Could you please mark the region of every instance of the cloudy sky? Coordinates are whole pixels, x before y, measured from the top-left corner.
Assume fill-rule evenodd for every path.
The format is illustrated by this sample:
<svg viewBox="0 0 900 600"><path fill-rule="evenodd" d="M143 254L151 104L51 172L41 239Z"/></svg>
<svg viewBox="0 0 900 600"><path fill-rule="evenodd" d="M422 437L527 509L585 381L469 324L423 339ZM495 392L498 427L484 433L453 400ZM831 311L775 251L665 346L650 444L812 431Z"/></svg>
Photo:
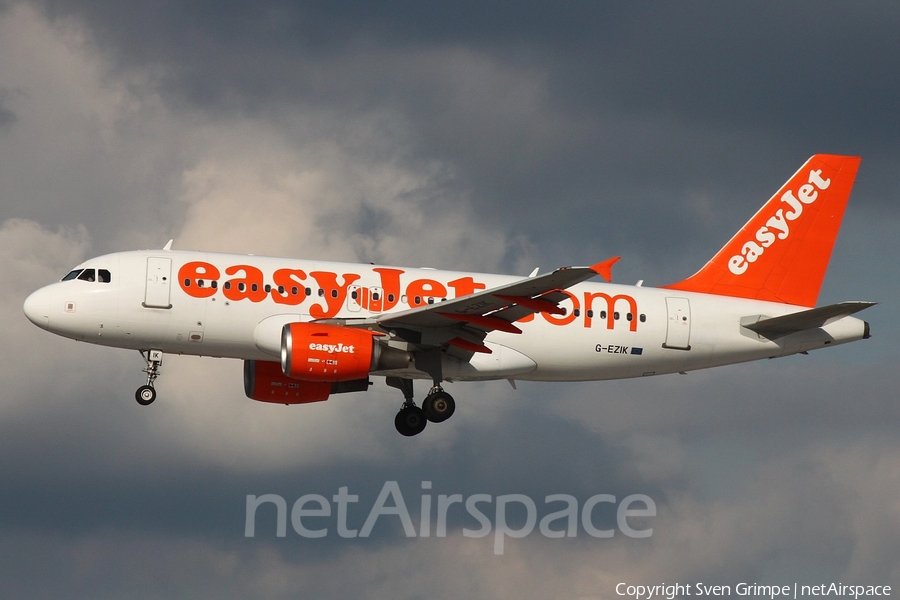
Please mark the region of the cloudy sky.
<svg viewBox="0 0 900 600"><path fill-rule="evenodd" d="M900 194L900 9L891 2L568 3L498 2L145 2L0 0L0 278L0 453L0 575L5 597L128 598L611 598L617 583L844 583L900 586L900 466L897 317ZM174 247L524 274L623 254L614 274L619 282L670 283L697 270L811 154L820 152L864 157L819 303L867 299L882 302L865 313L875 338L811 355L639 381L569 384L454 384L458 410L452 421L405 440L392 427L400 397L379 381L368 394L340 396L320 405L291 408L258 404L244 398L238 361L168 357L154 406L141 408L131 399L144 365L136 353L77 344L35 329L20 312L24 297L91 255L175 243ZM494 537L465 537L479 523L461 512L449 518L447 537L407 538L398 517L383 517L367 539L275 535L274 512L260 512L255 538L244 537L246 495L279 494L290 504L307 493L331 497L343 486L361 499L348 518L359 529L386 481L397 481L417 524L422 495L525 494L542 506L547 495L649 495L658 507L648 539L575 537L507 539L503 555L494 555Z"/></svg>

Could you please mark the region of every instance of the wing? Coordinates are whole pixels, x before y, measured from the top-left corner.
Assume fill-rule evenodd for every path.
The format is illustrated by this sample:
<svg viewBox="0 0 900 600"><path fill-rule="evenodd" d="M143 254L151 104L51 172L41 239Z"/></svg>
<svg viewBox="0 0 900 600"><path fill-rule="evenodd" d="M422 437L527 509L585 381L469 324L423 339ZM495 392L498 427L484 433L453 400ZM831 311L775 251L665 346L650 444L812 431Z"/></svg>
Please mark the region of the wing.
<svg viewBox="0 0 900 600"><path fill-rule="evenodd" d="M515 334L522 332L513 322L534 313L545 312L564 315L565 310L557 305L569 297L561 291L598 275L610 281L612 265L621 257L615 257L588 267L564 267L546 275L528 277L515 282L461 297L404 311L381 314L359 319L349 318L324 319L317 322L353 327L377 328L422 350L443 348L455 356L467 360L476 352L491 353L490 349L482 343L488 332L496 330Z"/></svg>
<svg viewBox="0 0 900 600"><path fill-rule="evenodd" d="M513 322L534 313L543 312L562 315L566 311L557 305L569 297L561 291L600 274L609 281L611 277L611 267L620 257L615 257L589 267L564 267L545 275L530 277L508 284L450 300L395 313L384 314L374 317L374 321L379 327L396 335L411 343L423 346L451 346L466 352L492 352L482 342L488 332L496 330L515 334L522 332Z"/></svg>

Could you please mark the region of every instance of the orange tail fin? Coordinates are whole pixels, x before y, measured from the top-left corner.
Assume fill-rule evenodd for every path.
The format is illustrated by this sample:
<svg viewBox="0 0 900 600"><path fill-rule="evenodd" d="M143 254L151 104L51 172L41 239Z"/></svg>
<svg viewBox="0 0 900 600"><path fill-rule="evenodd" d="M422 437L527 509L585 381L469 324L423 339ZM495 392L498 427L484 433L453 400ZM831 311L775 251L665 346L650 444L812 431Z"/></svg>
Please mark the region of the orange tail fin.
<svg viewBox="0 0 900 600"><path fill-rule="evenodd" d="M815 305L860 161L859 157L818 154L809 159L798 171L699 272L683 281L663 287L668 289L764 300L811 307Z"/></svg>

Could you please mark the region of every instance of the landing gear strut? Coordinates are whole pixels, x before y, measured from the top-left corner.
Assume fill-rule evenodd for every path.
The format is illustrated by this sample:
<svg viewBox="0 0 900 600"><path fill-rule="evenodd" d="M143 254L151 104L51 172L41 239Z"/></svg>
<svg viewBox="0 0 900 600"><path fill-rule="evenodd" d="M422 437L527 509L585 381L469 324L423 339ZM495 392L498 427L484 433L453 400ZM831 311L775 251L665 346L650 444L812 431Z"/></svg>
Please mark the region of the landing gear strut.
<svg viewBox="0 0 900 600"><path fill-rule="evenodd" d="M139 387L135 394L135 399L140 405L145 406L153 403L157 395L154 385L155 380L159 375L159 369L162 363L162 351L158 350L140 351L147 366L143 370L147 375L147 383Z"/></svg>
<svg viewBox="0 0 900 600"><path fill-rule="evenodd" d="M404 402L400 410L395 417L395 427L400 434L408 437L416 435L422 432L427 424L427 421L423 410L415 405L413 397L413 387L411 379L395 377L386 377L387 385L400 389L404 396Z"/></svg>
<svg viewBox="0 0 900 600"><path fill-rule="evenodd" d="M387 385L400 389L404 396L404 403L395 418L395 427L400 434L409 437L417 435L424 430L428 422L439 423L449 418L455 410L455 402L451 395L445 392L439 385L435 385L423 401L421 408L417 407L413 398L413 387L411 379L395 377L386 377Z"/></svg>

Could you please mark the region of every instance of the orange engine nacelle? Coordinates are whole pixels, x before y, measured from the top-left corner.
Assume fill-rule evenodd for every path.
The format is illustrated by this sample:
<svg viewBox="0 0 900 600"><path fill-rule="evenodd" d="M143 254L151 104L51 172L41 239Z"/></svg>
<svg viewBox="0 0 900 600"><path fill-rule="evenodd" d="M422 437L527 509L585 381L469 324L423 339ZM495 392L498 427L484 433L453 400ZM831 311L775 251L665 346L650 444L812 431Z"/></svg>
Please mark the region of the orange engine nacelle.
<svg viewBox="0 0 900 600"><path fill-rule="evenodd" d="M342 382L367 378L370 371L388 368L405 368L410 362L410 354L375 343L374 337L382 334L371 331L341 326L313 323L291 323L284 326L282 333L281 365L283 376L313 382Z"/></svg>
<svg viewBox="0 0 900 600"><path fill-rule="evenodd" d="M302 381L286 377L282 372L280 364L276 362L247 360L244 363L244 386L247 397L258 401L282 404L302 404L327 400L332 390L332 384L327 382L309 381Z"/></svg>

